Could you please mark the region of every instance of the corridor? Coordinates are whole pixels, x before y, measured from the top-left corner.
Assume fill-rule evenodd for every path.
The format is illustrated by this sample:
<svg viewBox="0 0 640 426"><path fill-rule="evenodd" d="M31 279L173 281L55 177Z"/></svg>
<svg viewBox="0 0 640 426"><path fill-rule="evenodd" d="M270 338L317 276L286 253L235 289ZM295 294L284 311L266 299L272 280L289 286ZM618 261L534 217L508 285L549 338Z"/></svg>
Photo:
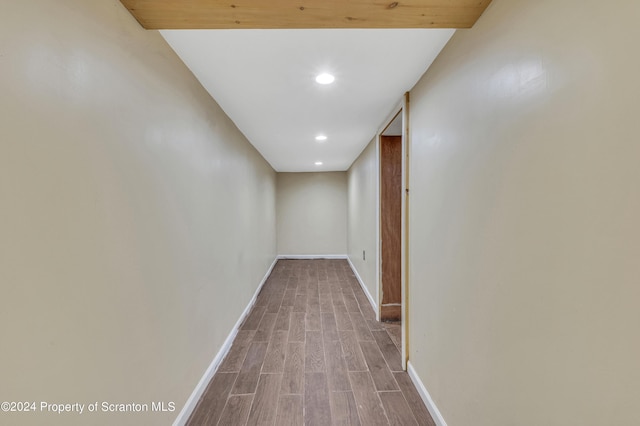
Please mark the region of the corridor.
<svg viewBox="0 0 640 426"><path fill-rule="evenodd" d="M189 420L189 425L403 425L435 425L406 372L402 371L400 350L400 325L378 323L369 302L346 260L279 260L269 277L227 355Z"/></svg>

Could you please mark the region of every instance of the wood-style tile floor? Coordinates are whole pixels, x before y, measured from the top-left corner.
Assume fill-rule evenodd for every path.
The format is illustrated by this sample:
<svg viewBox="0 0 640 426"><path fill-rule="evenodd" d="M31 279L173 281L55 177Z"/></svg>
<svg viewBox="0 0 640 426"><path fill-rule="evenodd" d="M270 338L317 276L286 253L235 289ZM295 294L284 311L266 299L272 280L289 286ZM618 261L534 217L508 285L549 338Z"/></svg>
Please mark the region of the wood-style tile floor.
<svg viewBox="0 0 640 426"><path fill-rule="evenodd" d="M435 425L406 372L402 371L400 350L400 326L377 322L370 304L346 260L279 260L258 297L254 307L241 327L231 349L203 395L189 421L188 425L273 425L277 426L298 425Z"/></svg>

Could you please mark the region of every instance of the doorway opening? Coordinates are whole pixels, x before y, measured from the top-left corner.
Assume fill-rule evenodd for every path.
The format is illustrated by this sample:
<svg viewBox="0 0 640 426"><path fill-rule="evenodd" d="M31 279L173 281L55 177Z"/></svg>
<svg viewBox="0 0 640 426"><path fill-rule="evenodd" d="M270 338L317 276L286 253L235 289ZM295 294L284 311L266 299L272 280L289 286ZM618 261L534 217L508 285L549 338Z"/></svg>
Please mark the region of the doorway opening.
<svg viewBox="0 0 640 426"><path fill-rule="evenodd" d="M379 244L379 303L378 310L381 321L397 325L395 329L401 341L402 362L405 369L408 355L407 286L406 262L407 256L407 220L408 187L407 183L408 153L407 137L408 133L408 92L397 112L379 134L379 233L380 237Z"/></svg>
<svg viewBox="0 0 640 426"><path fill-rule="evenodd" d="M380 228L381 236L381 288L382 286L380 313L381 321L400 322L402 318L401 281L401 230L402 151L402 135L390 135L387 129L380 137Z"/></svg>

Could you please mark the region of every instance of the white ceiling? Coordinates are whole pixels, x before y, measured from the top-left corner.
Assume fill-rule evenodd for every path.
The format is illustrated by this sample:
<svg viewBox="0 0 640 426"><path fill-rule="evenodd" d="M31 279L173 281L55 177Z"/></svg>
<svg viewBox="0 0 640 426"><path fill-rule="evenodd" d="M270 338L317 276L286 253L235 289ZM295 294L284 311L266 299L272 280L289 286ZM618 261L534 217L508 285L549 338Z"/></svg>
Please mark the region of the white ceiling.
<svg viewBox="0 0 640 426"><path fill-rule="evenodd" d="M385 136L402 136L403 121L402 114L398 113L387 126L382 132L381 134Z"/></svg>
<svg viewBox="0 0 640 426"><path fill-rule="evenodd" d="M453 34L455 30L429 29L395 29L373 30L351 29L303 30L162 30L161 34L233 121L276 171L283 172L347 170L399 103L404 93L412 88ZM334 84L324 86L315 82L316 74L328 72L336 76ZM321 144L314 139L319 133L329 138ZM316 166L315 161L322 161L324 165Z"/></svg>

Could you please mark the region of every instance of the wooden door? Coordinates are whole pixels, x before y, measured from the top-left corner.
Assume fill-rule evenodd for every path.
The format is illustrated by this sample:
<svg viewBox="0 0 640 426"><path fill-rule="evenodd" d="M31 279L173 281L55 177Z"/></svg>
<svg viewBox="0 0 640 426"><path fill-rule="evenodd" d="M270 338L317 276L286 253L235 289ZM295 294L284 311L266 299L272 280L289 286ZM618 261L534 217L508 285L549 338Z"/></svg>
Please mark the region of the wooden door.
<svg viewBox="0 0 640 426"><path fill-rule="evenodd" d="M401 247L402 241L401 237L402 193L402 136L381 136L380 143L380 178L381 182L380 205L381 235L381 263L382 291L381 320L394 321L401 320L402 305L401 276Z"/></svg>

